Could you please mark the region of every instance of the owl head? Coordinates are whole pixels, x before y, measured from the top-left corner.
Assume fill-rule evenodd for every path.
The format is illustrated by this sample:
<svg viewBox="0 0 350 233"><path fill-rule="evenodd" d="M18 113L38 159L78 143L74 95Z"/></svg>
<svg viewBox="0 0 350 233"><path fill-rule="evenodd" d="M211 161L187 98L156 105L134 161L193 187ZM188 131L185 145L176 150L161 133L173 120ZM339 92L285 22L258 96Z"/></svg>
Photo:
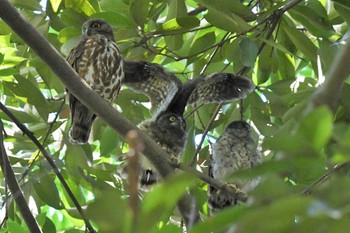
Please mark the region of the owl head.
<svg viewBox="0 0 350 233"><path fill-rule="evenodd" d="M96 34L98 34L103 35L112 40L114 40L114 36L113 31L111 27L108 23L101 19L92 19L85 22L82 27L82 34L85 36L90 36Z"/></svg>
<svg viewBox="0 0 350 233"><path fill-rule="evenodd" d="M169 127L181 129L185 131L186 129L186 123L184 119L181 115L169 112L164 112L166 113L161 113L157 118L156 120L159 125L163 127Z"/></svg>
<svg viewBox="0 0 350 233"><path fill-rule="evenodd" d="M225 131L226 132L234 135L237 136L241 137L250 135L250 132L251 128L249 124L245 121L234 121L232 122L226 126Z"/></svg>

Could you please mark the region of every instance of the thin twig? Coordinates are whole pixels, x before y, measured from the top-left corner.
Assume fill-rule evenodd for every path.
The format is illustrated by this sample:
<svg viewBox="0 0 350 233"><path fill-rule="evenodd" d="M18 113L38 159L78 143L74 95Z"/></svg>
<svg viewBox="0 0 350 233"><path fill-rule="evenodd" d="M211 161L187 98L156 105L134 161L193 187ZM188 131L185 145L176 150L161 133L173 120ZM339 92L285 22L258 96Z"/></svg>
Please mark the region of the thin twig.
<svg viewBox="0 0 350 233"><path fill-rule="evenodd" d="M247 202L247 196L242 192L237 192L237 190L234 190L226 185L225 183L219 180L213 178L199 171L192 167L184 165L185 164L179 163L175 163L171 161L169 161L174 167L183 171L190 173L194 175L211 186L215 187L216 189L224 191L233 196L239 200L243 202Z"/></svg>
<svg viewBox="0 0 350 233"><path fill-rule="evenodd" d="M350 165L350 161L346 161L348 162L339 163L341 164L336 164L333 168L328 171L323 175L312 183L305 189L302 191L301 195L304 196L310 195L312 190L313 189L327 181L333 174L342 168Z"/></svg>
<svg viewBox="0 0 350 233"><path fill-rule="evenodd" d="M89 232L96 232L93 228L89 221L86 217L79 203L62 175L49 154L36 138L33 134L33 133L28 130L26 126L21 123L0 101L0 108L17 126L24 134L28 136L30 140L34 143L41 152L47 161L62 184L64 188L74 204L83 220Z"/></svg>
<svg viewBox="0 0 350 233"><path fill-rule="evenodd" d="M45 145L49 136L50 134L51 136L51 131L56 122L57 122L59 114L61 111L65 103L65 101L63 101L58 110L53 121L49 124L49 127L44 139L42 143L43 148L44 147L47 145ZM38 151L38 152L32 161L29 165L29 166L24 172L21 177L20 176L19 182L23 180L28 173L31 170L40 154L40 151Z"/></svg>
<svg viewBox="0 0 350 233"><path fill-rule="evenodd" d="M0 162L1 168L4 174L5 179L19 210L27 226L32 233L40 233L42 232L36 220L32 214L28 205L25 199L22 191L17 181L14 173L10 164L10 162L7 156L3 141L4 141L3 134L4 127L2 122L0 119Z"/></svg>
<svg viewBox="0 0 350 233"><path fill-rule="evenodd" d="M203 133L201 140L198 145L194 154L192 160L190 164L193 167L196 162L197 158L197 154L198 155L207 134L208 133L211 126L220 110L223 104L224 103L219 103L217 107L210 120L209 121L209 122Z"/></svg>

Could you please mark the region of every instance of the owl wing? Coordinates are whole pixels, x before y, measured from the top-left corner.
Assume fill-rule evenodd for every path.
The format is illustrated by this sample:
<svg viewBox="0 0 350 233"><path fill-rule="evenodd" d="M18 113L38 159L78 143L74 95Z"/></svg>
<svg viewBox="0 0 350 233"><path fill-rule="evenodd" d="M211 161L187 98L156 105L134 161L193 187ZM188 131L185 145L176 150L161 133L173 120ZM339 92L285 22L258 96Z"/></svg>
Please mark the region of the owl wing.
<svg viewBox="0 0 350 233"><path fill-rule="evenodd" d="M77 73L78 70L78 66L81 60L84 50L84 46L86 42L87 38L85 37L86 38L82 38L77 46L72 49L66 59L69 64L70 64Z"/></svg>
<svg viewBox="0 0 350 233"><path fill-rule="evenodd" d="M133 61L125 60L125 76L124 80L123 85L127 86L138 92L140 92L148 96L150 100L152 105L151 111L154 115L158 115L161 112L167 108L181 88L181 81L173 74L168 71L164 68L157 64L147 62Z"/></svg>
<svg viewBox="0 0 350 233"><path fill-rule="evenodd" d="M253 92L255 88L255 86L250 79L244 76L240 76L228 73L214 73L214 74L198 77L201 81L198 81L196 86L192 92L189 98L188 103L192 104L198 101L201 101L205 103L223 102L241 99L245 98L247 94Z"/></svg>
<svg viewBox="0 0 350 233"><path fill-rule="evenodd" d="M77 143L79 144L86 143L88 139L92 123L97 116L94 114L75 97L71 94L70 94L67 89L69 102L71 118L72 121L69 133L69 136L72 143ZM87 39L86 38L82 38L78 45L72 49L68 56L66 60L72 67L78 73L79 64L82 58L85 43Z"/></svg>

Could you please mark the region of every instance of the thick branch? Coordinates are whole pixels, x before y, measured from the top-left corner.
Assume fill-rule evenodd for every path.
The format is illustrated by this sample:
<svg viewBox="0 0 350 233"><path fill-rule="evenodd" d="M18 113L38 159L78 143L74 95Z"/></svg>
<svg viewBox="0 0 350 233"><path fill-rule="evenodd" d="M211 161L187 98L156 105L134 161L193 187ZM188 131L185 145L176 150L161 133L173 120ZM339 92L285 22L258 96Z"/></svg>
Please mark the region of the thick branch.
<svg viewBox="0 0 350 233"><path fill-rule="evenodd" d="M4 129L2 121L0 119L0 164L9 188L11 192L19 210L31 233L40 233L42 232L37 222L31 212L28 206L18 183L17 182L15 175L10 164L10 162L7 156L3 142L4 138L3 137L3 133Z"/></svg>
<svg viewBox="0 0 350 233"><path fill-rule="evenodd" d="M306 111L309 112L315 108L319 106L324 105L328 106L331 110L335 111L337 106L343 84L346 79L349 75L350 71L349 60L350 62L350 36L344 40L344 47L340 47L331 67L327 75L326 76L326 80L324 84L314 93L310 100L309 105ZM348 31L346 35L350 35L350 31Z"/></svg>
<svg viewBox="0 0 350 233"><path fill-rule="evenodd" d="M138 128L125 118L95 92L88 88L85 82L81 79L67 62L35 28L31 24L24 20L17 10L6 0L0 0L0 16L26 43L30 47L34 50L37 54L51 69L60 79L69 91L91 110L124 138L130 130L136 130L145 144L144 154L152 162L163 177L167 176L174 171L170 164L166 162L165 153L155 142L142 132ZM189 196L185 196L178 204L181 213L188 227L193 215L192 200ZM199 214L197 210L195 212L195 220L199 221Z"/></svg>

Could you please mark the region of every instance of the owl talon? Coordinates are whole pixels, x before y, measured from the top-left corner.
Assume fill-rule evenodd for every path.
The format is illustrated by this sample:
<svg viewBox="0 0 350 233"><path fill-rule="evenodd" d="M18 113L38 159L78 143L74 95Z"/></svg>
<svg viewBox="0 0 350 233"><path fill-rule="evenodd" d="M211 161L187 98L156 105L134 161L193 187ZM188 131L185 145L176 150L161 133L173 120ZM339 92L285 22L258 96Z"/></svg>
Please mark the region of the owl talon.
<svg viewBox="0 0 350 233"><path fill-rule="evenodd" d="M233 183L226 183L225 186L233 190L234 190L234 191L236 194L241 193L241 192L237 185Z"/></svg>
<svg viewBox="0 0 350 233"><path fill-rule="evenodd" d="M175 165L181 164L180 163L180 162L179 158L175 156L171 156L170 160L171 158L171 163Z"/></svg>
<svg viewBox="0 0 350 233"><path fill-rule="evenodd" d="M235 193L237 199L242 201L245 202L247 201L247 194L239 189L237 185L233 183L225 183L225 187L228 189L232 189Z"/></svg>

